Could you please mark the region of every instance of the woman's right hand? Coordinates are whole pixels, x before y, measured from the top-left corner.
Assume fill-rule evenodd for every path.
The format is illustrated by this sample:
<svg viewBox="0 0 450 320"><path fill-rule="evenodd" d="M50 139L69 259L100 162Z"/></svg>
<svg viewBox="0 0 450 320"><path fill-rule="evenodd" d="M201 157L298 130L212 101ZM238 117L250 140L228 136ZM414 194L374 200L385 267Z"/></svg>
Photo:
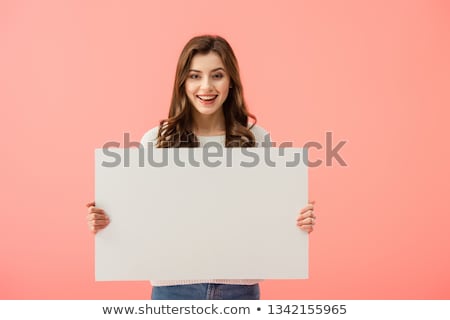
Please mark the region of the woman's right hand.
<svg viewBox="0 0 450 320"><path fill-rule="evenodd" d="M88 207L88 213L87 218L88 222L88 226L90 229L94 234L103 229L107 226L110 222L109 218L104 211L100 208L95 207L95 202L93 201L86 204L86 207Z"/></svg>

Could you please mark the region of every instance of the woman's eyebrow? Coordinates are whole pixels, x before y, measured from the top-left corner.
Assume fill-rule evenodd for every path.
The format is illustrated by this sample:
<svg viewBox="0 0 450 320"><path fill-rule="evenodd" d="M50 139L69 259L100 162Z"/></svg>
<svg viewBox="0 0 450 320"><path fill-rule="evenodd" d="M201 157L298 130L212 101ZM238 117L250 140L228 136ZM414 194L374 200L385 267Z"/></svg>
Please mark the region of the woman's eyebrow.
<svg viewBox="0 0 450 320"><path fill-rule="evenodd" d="M220 67L216 68L210 71L213 72L221 70L225 71L224 68ZM202 71L194 69L189 69L190 72L197 72L201 73Z"/></svg>

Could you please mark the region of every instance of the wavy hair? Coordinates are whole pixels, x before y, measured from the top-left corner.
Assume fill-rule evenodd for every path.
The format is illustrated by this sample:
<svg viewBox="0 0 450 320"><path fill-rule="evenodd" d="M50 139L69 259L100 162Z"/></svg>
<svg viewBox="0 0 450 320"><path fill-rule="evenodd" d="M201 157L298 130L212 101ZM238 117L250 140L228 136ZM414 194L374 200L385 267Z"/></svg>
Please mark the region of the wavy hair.
<svg viewBox="0 0 450 320"><path fill-rule="evenodd" d="M186 94L185 85L192 59L197 54L207 54L211 52L217 53L221 59L230 78L230 83L231 87L227 97L222 106L222 112L224 113L226 132L225 147L251 147L255 146L255 138L253 134L250 130L256 123L256 117L248 112L247 108L243 95L243 89L240 77L238 63L235 55L229 43L223 38L219 36L204 35L192 38L185 46L180 55L177 66L168 118L160 121L158 134L158 138L156 146L161 148L180 147L199 147L199 142L192 129L192 111L193 107ZM248 127L248 117L253 119L252 125Z"/></svg>

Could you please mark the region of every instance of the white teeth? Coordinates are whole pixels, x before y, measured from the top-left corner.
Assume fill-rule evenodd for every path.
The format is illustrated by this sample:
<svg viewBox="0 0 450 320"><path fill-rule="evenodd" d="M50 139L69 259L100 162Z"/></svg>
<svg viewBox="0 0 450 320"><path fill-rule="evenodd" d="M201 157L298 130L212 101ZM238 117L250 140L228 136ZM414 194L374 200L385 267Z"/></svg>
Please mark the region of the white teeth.
<svg viewBox="0 0 450 320"><path fill-rule="evenodd" d="M214 99L218 96L197 96L202 100L209 101Z"/></svg>

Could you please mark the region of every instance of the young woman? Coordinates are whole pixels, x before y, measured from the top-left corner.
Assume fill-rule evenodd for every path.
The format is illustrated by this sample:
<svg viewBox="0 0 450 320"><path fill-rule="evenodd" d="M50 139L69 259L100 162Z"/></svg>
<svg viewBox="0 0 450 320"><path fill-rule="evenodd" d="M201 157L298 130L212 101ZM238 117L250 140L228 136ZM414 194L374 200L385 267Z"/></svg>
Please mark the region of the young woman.
<svg viewBox="0 0 450 320"><path fill-rule="evenodd" d="M149 141L160 148L195 147L201 147L207 143L212 141L220 143L226 147L249 147L260 146L268 132L256 125L256 118L248 112L244 98L237 60L231 47L226 40L219 36L204 35L192 38L185 46L178 61L171 103L168 118L161 121L159 126L152 129L143 136L141 142L145 147ZM259 299L259 280L245 279L235 280L207 279L209 280L169 281L152 281L152 299L187 299L191 300L210 299ZM88 211L88 226L95 233L109 225L109 218L102 209L96 207L94 202L87 203ZM312 202L298 213L297 226L307 232L311 232L315 223L314 203ZM249 123L248 118L253 118L253 124Z"/></svg>

